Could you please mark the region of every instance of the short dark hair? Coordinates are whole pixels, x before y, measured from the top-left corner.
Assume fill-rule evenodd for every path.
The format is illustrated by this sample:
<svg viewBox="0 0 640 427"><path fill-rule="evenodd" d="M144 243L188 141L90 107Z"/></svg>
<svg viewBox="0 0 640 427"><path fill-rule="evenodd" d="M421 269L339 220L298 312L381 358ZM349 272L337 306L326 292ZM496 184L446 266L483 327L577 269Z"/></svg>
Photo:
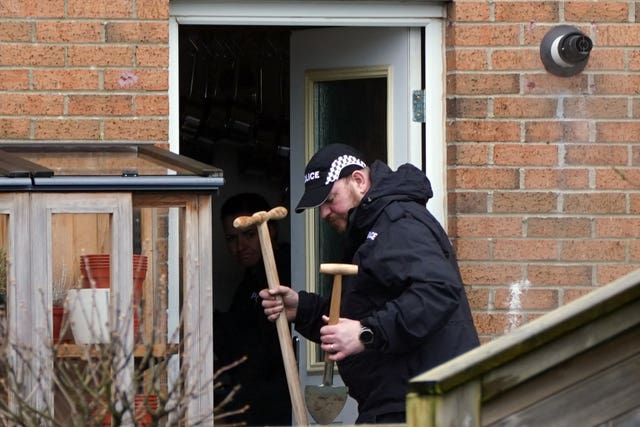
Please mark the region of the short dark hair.
<svg viewBox="0 0 640 427"><path fill-rule="evenodd" d="M264 197L256 193L240 193L231 197L225 201L221 208L220 215L221 220L229 216L251 215L256 212L263 211L269 211L271 207Z"/></svg>

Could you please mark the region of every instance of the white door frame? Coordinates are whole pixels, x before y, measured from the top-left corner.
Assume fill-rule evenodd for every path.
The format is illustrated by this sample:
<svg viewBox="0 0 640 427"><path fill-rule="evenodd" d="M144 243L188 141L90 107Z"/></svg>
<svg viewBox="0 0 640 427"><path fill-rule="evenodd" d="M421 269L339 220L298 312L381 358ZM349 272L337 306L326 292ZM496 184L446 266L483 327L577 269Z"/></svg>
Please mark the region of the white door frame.
<svg viewBox="0 0 640 427"><path fill-rule="evenodd" d="M424 162L433 189L434 197L429 203L430 212L446 227L446 195L445 90L444 31L447 3L439 1L394 0L385 2L369 1L340 0L308 2L292 1L228 0L221 1L201 0L172 0L170 4L169 37L169 142L171 151L179 152L179 76L178 25L232 25L337 26L380 26L423 27L425 31L424 59L426 76L425 135L426 145L423 151L414 147L422 147L421 132L414 129L410 132L410 139L419 138L417 142L411 141L407 143L407 157L419 167Z"/></svg>

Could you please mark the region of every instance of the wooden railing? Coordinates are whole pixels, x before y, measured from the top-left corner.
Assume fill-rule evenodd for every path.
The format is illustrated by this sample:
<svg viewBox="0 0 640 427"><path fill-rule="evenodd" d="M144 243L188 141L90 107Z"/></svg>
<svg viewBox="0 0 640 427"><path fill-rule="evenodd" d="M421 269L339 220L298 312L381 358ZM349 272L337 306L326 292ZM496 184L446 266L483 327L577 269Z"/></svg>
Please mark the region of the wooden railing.
<svg viewBox="0 0 640 427"><path fill-rule="evenodd" d="M407 425L423 427L534 426L594 426L609 422L611 426L622 425L625 421L640 419L640 269L623 277L537 319L491 342L485 344L421 375L412 380L407 398Z"/></svg>

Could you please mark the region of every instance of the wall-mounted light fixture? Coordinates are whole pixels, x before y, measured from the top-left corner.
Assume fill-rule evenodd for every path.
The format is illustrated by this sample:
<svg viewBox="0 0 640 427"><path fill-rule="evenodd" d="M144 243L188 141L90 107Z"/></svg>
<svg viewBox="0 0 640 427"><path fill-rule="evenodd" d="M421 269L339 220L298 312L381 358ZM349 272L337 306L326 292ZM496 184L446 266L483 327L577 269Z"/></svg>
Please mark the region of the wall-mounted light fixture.
<svg viewBox="0 0 640 427"><path fill-rule="evenodd" d="M549 30L542 40L540 48L540 57L547 71L553 74L564 77L576 75L584 69L587 63L593 44L590 38L583 33L577 28L567 25L559 25Z"/></svg>

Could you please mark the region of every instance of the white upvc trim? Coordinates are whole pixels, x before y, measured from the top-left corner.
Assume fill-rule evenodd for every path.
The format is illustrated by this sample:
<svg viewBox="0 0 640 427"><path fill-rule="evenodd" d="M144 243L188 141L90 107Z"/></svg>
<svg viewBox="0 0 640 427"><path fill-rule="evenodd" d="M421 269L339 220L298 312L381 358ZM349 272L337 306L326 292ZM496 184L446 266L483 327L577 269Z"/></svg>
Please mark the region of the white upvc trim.
<svg viewBox="0 0 640 427"><path fill-rule="evenodd" d="M447 226L446 157L446 144L445 127L446 121L445 100L445 77L446 71L444 53L444 20L434 20L425 27L425 44L424 48L425 66L426 96L425 115L426 119L425 128L425 163L426 173L431 183L434 196L429 202L428 209L436 218L446 230Z"/></svg>
<svg viewBox="0 0 640 427"><path fill-rule="evenodd" d="M171 152L179 153L180 122L179 113L179 42L179 25L175 17L170 17L169 22L169 79L168 83L169 87L168 93L169 111L169 121L168 125L169 139L169 148Z"/></svg>
<svg viewBox="0 0 640 427"><path fill-rule="evenodd" d="M440 1L395 0L391 1L344 1L340 0L326 1L275 1L241 0L212 1L208 0L173 0L170 4L171 16L175 18L179 24L200 25L306 25L333 26L337 25L360 26L425 26L429 19L446 17L446 2Z"/></svg>

